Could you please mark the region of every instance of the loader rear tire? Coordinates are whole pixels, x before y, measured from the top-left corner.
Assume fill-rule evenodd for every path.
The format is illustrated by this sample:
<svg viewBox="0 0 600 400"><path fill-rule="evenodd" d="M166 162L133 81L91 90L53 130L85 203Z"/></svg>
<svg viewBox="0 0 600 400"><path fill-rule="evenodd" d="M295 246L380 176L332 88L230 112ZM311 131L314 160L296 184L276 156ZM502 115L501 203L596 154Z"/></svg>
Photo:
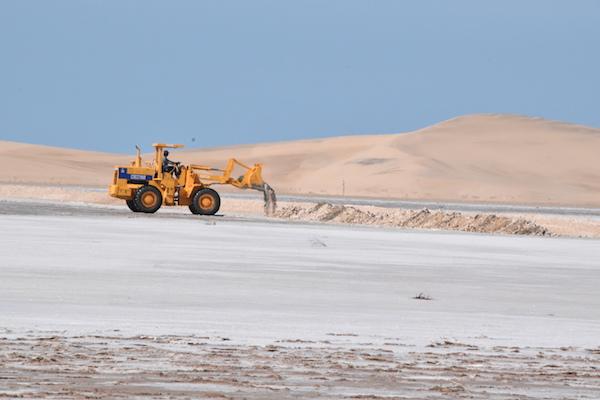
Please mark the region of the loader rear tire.
<svg viewBox="0 0 600 400"><path fill-rule="evenodd" d="M137 208L139 212L150 213L154 213L161 207L163 199L160 191L156 187L149 185L143 186L137 190L134 196L133 202L135 207Z"/></svg>
<svg viewBox="0 0 600 400"><path fill-rule="evenodd" d="M135 205L134 201L132 200L126 200L126 203L129 209L134 212L140 212L140 211Z"/></svg>
<svg viewBox="0 0 600 400"><path fill-rule="evenodd" d="M189 206L190 211L194 214L201 215L213 215L217 213L220 207L220 197L218 193L214 190L209 188L205 188L199 190L195 193Z"/></svg>

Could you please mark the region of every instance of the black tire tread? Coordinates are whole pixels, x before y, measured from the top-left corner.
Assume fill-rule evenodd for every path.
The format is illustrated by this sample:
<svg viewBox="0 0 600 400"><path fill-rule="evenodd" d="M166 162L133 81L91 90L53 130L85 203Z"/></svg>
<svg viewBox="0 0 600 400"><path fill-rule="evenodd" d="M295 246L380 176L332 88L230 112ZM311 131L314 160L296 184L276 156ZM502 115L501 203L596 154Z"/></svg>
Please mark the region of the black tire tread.
<svg viewBox="0 0 600 400"><path fill-rule="evenodd" d="M126 200L126 203L129 209L134 212L140 212L135 205L135 203L133 199L131 200Z"/></svg>
<svg viewBox="0 0 600 400"><path fill-rule="evenodd" d="M199 215L213 215L217 213L220 208L220 204L221 202L219 194L214 190L210 188L204 188L196 191L192 197L192 201L189 207L190 211L194 214ZM211 210L207 211L203 210L199 207L197 205L201 196L208 193L211 194L215 200L215 204Z"/></svg>
<svg viewBox="0 0 600 400"><path fill-rule="evenodd" d="M163 199L160 191L155 187L150 185L146 185L138 189L135 194L133 200L135 205L139 212L150 213L155 213L161 207ZM152 191L158 196L158 200L157 204L153 207L145 207L141 200L142 195L148 191Z"/></svg>

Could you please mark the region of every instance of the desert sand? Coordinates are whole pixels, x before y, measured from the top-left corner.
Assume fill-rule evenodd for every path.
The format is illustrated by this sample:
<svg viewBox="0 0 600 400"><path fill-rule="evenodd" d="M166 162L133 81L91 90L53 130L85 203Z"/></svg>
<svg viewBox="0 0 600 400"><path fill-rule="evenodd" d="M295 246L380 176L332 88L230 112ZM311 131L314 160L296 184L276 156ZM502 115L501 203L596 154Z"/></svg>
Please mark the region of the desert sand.
<svg viewBox="0 0 600 400"><path fill-rule="evenodd" d="M222 167L228 158L235 157L248 163L263 162L265 179L281 193L359 196L425 200L600 207L600 165L597 160L600 147L600 129L535 118L506 115L472 115L452 119L414 132L394 134L353 136L205 149L187 149L173 152L173 159ZM1 179L5 183L47 183L92 186L108 185L114 164L127 164L133 155L98 153L0 141L0 166L5 173ZM149 143L143 143L144 149L149 152Z"/></svg>

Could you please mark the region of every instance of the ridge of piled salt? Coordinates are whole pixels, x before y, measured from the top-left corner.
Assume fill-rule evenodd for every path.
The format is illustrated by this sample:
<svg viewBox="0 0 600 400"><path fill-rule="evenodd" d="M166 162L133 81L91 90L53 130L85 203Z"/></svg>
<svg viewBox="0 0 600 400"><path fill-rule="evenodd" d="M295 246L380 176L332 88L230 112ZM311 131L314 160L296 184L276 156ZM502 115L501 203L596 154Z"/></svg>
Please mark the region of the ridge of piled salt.
<svg viewBox="0 0 600 400"><path fill-rule="evenodd" d="M432 211L426 208L418 210L373 211L360 209L356 207L326 203L319 203L311 207L295 205L282 208L275 213L275 217L293 220L313 221L350 224L390 226L408 228L435 229L485 233L495 233L542 236L554 236L548 229L524 218L514 218L492 214L464 214L460 212L448 212L440 210Z"/></svg>

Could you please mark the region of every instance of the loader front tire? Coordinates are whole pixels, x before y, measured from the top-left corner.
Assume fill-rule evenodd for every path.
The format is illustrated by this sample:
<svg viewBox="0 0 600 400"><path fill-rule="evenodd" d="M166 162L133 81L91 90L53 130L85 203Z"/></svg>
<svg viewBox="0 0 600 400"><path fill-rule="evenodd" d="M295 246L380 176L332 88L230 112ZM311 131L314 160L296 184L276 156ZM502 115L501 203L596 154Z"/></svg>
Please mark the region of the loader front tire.
<svg viewBox="0 0 600 400"><path fill-rule="evenodd" d="M163 199L160 191L156 187L149 185L143 186L136 191L133 201L135 208L137 208L139 212L150 213L154 213L161 207Z"/></svg>
<svg viewBox="0 0 600 400"><path fill-rule="evenodd" d="M213 215L217 213L220 207L220 197L218 193L214 190L209 188L205 188L199 190L195 193L189 206L190 211L194 214L201 215Z"/></svg>
<svg viewBox="0 0 600 400"><path fill-rule="evenodd" d="M140 211L135 205L134 201L132 200L126 200L126 203L129 209L134 212L140 212Z"/></svg>

